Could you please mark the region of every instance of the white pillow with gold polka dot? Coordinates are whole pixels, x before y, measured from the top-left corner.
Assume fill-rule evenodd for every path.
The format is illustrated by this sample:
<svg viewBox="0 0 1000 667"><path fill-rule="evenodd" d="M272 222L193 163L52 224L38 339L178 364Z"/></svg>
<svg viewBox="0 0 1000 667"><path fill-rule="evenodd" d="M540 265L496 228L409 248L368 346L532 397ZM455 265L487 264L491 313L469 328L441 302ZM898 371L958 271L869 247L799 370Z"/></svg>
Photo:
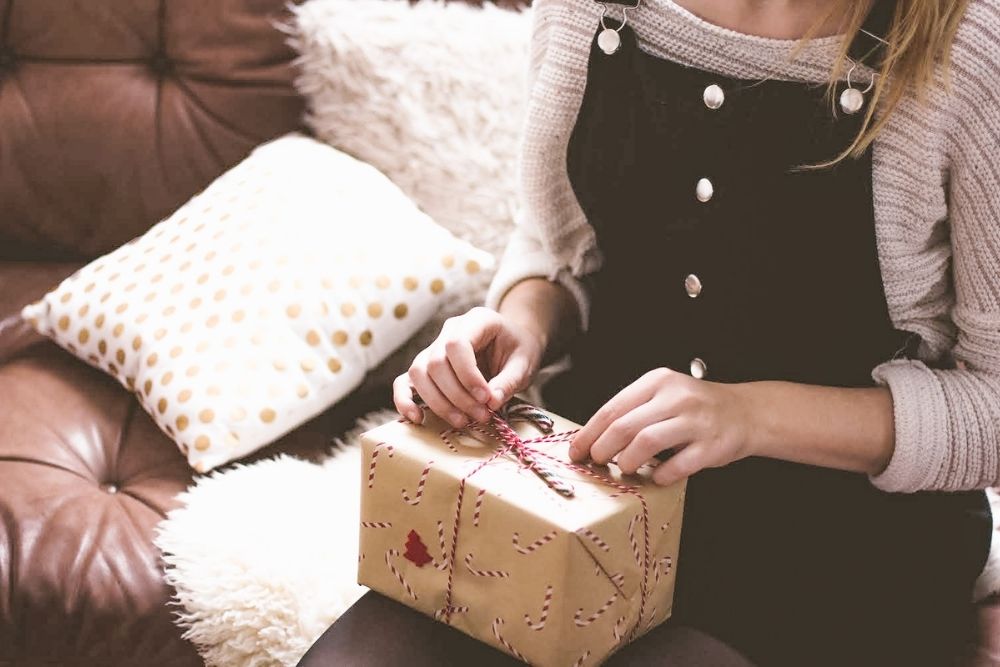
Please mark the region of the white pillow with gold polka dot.
<svg viewBox="0 0 1000 667"><path fill-rule="evenodd" d="M493 258L440 228L379 171L325 144L300 135L290 135L263 146L143 236L84 267L22 313L23 317L70 352L111 375L133 392L161 429L175 440L196 471L203 472L243 456L271 442L343 398L363 380L365 374L410 337L433 315L446 293L482 269L492 268Z"/></svg>

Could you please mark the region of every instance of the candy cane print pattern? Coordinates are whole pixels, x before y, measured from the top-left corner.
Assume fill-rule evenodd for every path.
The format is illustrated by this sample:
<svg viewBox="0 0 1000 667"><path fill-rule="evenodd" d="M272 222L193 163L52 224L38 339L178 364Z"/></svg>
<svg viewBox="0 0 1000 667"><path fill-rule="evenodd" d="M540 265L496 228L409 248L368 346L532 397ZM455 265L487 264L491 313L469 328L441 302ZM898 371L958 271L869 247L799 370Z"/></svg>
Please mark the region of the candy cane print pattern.
<svg viewBox="0 0 1000 667"><path fill-rule="evenodd" d="M503 625L504 621L501 617L497 617L493 622L492 629L495 637L498 642L512 655L523 662L528 663L528 659L524 656L505 639L503 637L500 633L500 627Z"/></svg>
<svg viewBox="0 0 1000 667"><path fill-rule="evenodd" d="M616 643L621 643L624 637L622 630L622 623L626 620L626 616L622 616L617 619L614 626L613 625L612 633Z"/></svg>
<svg viewBox="0 0 1000 667"><path fill-rule="evenodd" d="M473 526L478 526L479 524L481 513L481 509L483 504L484 498L486 492L485 489L480 489L477 493L473 517Z"/></svg>
<svg viewBox="0 0 1000 667"><path fill-rule="evenodd" d="M404 487L401 491L403 500L407 503L413 506L418 505L421 501L428 475L433 465L434 461L429 461L423 470L419 479L415 495L412 500Z"/></svg>
<svg viewBox="0 0 1000 667"><path fill-rule="evenodd" d="M465 558L465 565L470 572L476 576L500 578L507 578L511 575L509 572L500 570L481 570L475 569L472 565L472 561L474 556L470 551Z"/></svg>
<svg viewBox="0 0 1000 667"><path fill-rule="evenodd" d="M418 600L418 596L409 584L405 580L400 572L393 564L391 559L395 557L399 557L402 555L398 550L390 549L386 552L385 561L390 570L401 584L409 596L413 598L414 601Z"/></svg>
<svg viewBox="0 0 1000 667"><path fill-rule="evenodd" d="M441 552L441 559L433 561L433 566L437 569L443 571L447 570L449 564L447 548L445 542L444 529L444 525L442 521L437 521L437 531L439 543L439 547Z"/></svg>
<svg viewBox="0 0 1000 667"><path fill-rule="evenodd" d="M360 525L364 528L391 528L393 523L389 522L380 522L362 521Z"/></svg>
<svg viewBox="0 0 1000 667"><path fill-rule="evenodd" d="M665 577L670 574L672 566L672 559L670 556L666 556L660 560L658 564L659 566L655 568L655 574L654 585L658 585L662 574Z"/></svg>
<svg viewBox="0 0 1000 667"><path fill-rule="evenodd" d="M376 444L373 450L372 457L369 468L368 481L368 489L372 488L374 483L376 472L377 461L381 450L385 449L389 458L393 458L394 449L392 445L389 445L381 441L380 443Z"/></svg>
<svg viewBox="0 0 1000 667"><path fill-rule="evenodd" d="M602 606L586 618L583 618L584 609L580 608L575 612L574 619L575 624L579 627L584 627L589 625L597 620L614 604L618 597L617 590Z"/></svg>
<svg viewBox="0 0 1000 667"><path fill-rule="evenodd" d="M587 650L574 662L573 667L582 667L587 659L588 659L591 651Z"/></svg>
<svg viewBox="0 0 1000 667"><path fill-rule="evenodd" d="M576 531L577 534L588 539L596 545L597 547L606 552L610 551L609 545L595 533L589 529L585 528L581 528Z"/></svg>
<svg viewBox="0 0 1000 667"><path fill-rule="evenodd" d="M643 567L642 555L634 531L636 523L638 523L640 519L640 515L634 515L630 521L628 527L628 532L630 543L632 547L634 557L636 562L639 567Z"/></svg>
<svg viewBox="0 0 1000 667"><path fill-rule="evenodd" d="M538 622L533 622L526 612L523 618L530 629L537 631L544 630L553 596L553 587L547 584L543 602L540 617Z"/></svg>
<svg viewBox="0 0 1000 667"><path fill-rule="evenodd" d="M541 547L555 539L558 534L556 530L552 530L536 540L532 543L526 546L521 546L519 542L519 533L514 532L512 536L512 543L519 554L526 555L532 553Z"/></svg>

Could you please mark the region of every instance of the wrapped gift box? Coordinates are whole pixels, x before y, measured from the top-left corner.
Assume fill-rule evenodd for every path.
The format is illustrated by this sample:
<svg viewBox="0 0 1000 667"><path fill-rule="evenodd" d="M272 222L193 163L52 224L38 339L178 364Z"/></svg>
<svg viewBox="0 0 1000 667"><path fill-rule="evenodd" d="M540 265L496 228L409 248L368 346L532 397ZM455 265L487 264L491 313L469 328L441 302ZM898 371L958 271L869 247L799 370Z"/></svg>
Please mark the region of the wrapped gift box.
<svg viewBox="0 0 1000 667"><path fill-rule="evenodd" d="M363 449L359 582L429 615L526 662L543 667L567 667L599 664L617 649L670 617L684 498L684 482L663 488L650 481L648 469L626 477L614 466L572 466L564 434L578 426L551 414L555 436L540 439L536 424L512 420L511 425L528 446L524 460L489 428L456 432L429 413L422 427L400 420L371 430L362 437ZM549 478L535 472L529 464L538 463Z"/></svg>

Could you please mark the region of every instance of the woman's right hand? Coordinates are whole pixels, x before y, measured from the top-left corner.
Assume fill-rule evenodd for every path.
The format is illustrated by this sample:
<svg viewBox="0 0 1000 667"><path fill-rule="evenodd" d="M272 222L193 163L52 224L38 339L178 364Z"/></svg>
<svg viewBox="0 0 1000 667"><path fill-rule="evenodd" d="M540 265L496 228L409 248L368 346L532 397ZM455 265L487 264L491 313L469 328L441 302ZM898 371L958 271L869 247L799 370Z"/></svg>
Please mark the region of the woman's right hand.
<svg viewBox="0 0 1000 667"><path fill-rule="evenodd" d="M414 390L433 412L458 429L471 422L485 422L489 416L488 408L496 411L517 392L529 386L539 369L545 350L544 336L512 321L494 310L478 306L465 314L447 319L437 339L427 348L417 355L408 371L396 378L393 384L394 403L399 413L414 423L422 423L422 409L413 401Z"/></svg>

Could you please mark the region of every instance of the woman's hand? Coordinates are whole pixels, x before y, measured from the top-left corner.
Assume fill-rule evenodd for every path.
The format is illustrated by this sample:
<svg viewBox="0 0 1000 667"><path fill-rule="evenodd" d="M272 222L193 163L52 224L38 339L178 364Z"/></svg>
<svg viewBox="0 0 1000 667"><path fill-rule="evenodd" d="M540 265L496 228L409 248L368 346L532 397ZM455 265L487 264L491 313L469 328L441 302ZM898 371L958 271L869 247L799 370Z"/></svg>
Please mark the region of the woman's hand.
<svg viewBox="0 0 1000 667"><path fill-rule="evenodd" d="M423 414L413 400L411 393L415 390L433 412L457 428L465 426L470 421L485 422L489 415L487 408L497 410L517 392L528 386L538 371L545 349L544 336L490 309L478 307L463 315L448 319L434 343L417 355L408 372L397 377L393 385L394 404L400 413L414 423L421 423Z"/></svg>
<svg viewBox="0 0 1000 667"><path fill-rule="evenodd" d="M570 457L577 462L589 458L600 464L606 464L617 456L617 463L623 472L631 474L661 451L673 450L674 455L657 466L653 476L655 482L666 485L687 477L704 468L719 467L750 455L751 425L752 410L738 386L708 382L661 367L647 373L607 402L572 439Z"/></svg>

